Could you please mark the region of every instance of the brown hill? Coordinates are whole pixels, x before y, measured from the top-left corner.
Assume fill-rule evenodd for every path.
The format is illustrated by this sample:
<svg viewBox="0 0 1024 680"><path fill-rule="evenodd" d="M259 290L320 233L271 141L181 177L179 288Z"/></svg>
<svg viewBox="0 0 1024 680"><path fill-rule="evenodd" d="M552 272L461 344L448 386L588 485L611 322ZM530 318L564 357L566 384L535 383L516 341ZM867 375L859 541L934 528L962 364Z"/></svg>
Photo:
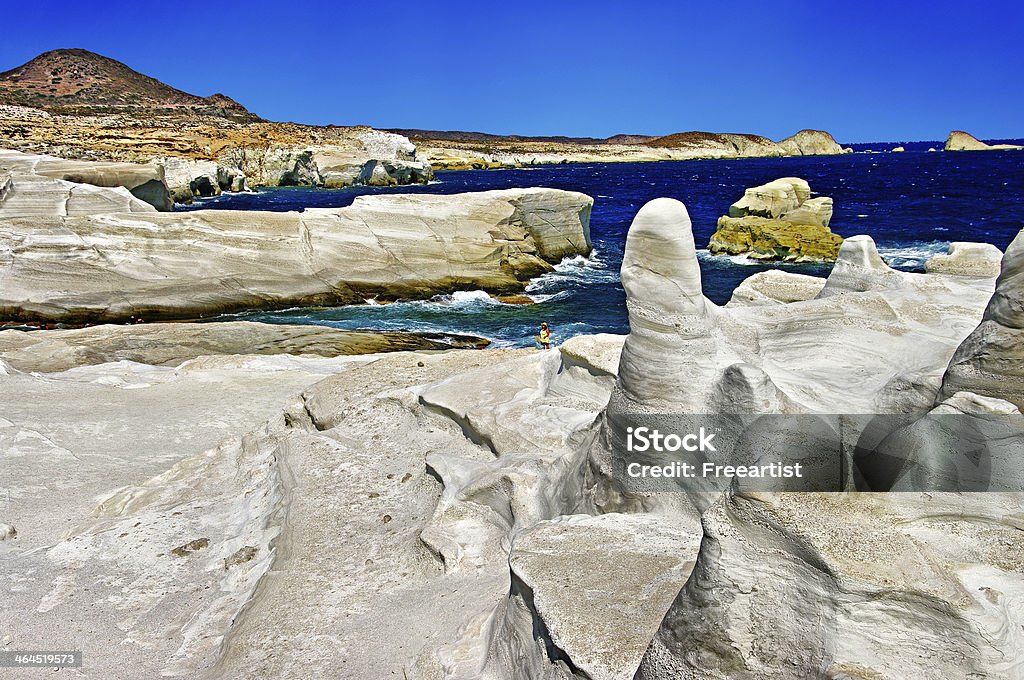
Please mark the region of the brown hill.
<svg viewBox="0 0 1024 680"><path fill-rule="evenodd" d="M656 138L649 138L643 142L648 146L657 147L676 148L714 144L729 144L729 138L735 138L754 144L764 144L769 145L773 144L772 140L761 136L742 133L714 133L699 131L691 131L678 133Z"/></svg>
<svg viewBox="0 0 1024 680"><path fill-rule="evenodd" d="M402 128L390 128L385 131L406 136L413 140L430 140L456 142L537 142L563 144L602 144L609 143L612 138L575 137L565 136L540 136L518 135L514 134L506 135L469 131L449 131Z"/></svg>
<svg viewBox="0 0 1024 680"><path fill-rule="evenodd" d="M23 65L0 74L0 103L38 108L54 113L80 114L91 115L117 113L214 115L241 121L255 121L259 118L225 95L217 94L207 97L192 95L137 72L121 62L81 49L56 49L42 54Z"/></svg>

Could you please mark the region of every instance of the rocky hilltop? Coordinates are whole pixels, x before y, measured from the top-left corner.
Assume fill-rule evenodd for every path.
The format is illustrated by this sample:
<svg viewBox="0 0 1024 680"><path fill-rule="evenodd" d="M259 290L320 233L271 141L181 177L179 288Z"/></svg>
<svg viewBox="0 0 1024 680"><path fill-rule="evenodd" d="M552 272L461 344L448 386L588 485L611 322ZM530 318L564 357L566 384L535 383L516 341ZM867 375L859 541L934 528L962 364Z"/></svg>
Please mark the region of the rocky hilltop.
<svg viewBox="0 0 1024 680"><path fill-rule="evenodd" d="M945 144L944 151L966 151L989 150L1017 150L1024 149L1024 146L1005 144L997 144L991 145L979 140L965 131L951 131Z"/></svg>
<svg viewBox="0 0 1024 680"><path fill-rule="evenodd" d="M0 104L35 108L54 114L102 115L129 112L136 114L163 115L180 113L186 115L211 115L244 122L260 120L240 104L222 94L201 97L184 92L135 71L123 63L83 49L56 49L42 54L23 65L0 73Z"/></svg>
<svg viewBox="0 0 1024 680"><path fill-rule="evenodd" d="M746 255L754 259L798 262L835 260L844 239L828 229L834 208L830 197L810 198L810 186L804 179L788 177L775 180L764 185L747 189L741 199L730 206L729 214L719 218L716 231L711 238L707 249L713 254Z"/></svg>

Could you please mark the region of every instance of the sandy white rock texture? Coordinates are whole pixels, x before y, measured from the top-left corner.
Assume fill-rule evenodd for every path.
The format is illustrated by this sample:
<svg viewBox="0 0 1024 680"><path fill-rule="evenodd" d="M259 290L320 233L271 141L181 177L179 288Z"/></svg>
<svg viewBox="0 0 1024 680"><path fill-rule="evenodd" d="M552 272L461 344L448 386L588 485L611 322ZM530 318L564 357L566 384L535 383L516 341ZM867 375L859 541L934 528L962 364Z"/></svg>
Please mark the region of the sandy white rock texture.
<svg viewBox="0 0 1024 680"><path fill-rule="evenodd" d="M183 318L256 308L358 303L370 298L422 298L455 290L481 289L497 293L519 292L530 278L551 270L563 257L590 253L589 220L592 199L584 194L548 189L514 189L454 195L414 195L359 197L349 208L311 209L301 213L210 211L172 214L146 213L0 219L0 316L13 319L97 322L140 316L148 319Z"/></svg>
<svg viewBox="0 0 1024 680"><path fill-rule="evenodd" d="M766 305L783 304L812 299L820 293L826 282L824 278L789 272L778 269L773 269L755 274L742 281L735 289L728 303L729 306L750 305Z"/></svg>
<svg viewBox="0 0 1024 680"><path fill-rule="evenodd" d="M1004 399L1024 410L1024 231L1014 239L1003 257L995 292L985 311L982 321L957 349L943 378L942 397L948 397L963 391Z"/></svg>
<svg viewBox="0 0 1024 680"><path fill-rule="evenodd" d="M925 264L925 272L967 276L992 277L999 274L1003 253L995 245L984 243L974 243L954 242L949 245L948 253L935 255L928 259Z"/></svg>

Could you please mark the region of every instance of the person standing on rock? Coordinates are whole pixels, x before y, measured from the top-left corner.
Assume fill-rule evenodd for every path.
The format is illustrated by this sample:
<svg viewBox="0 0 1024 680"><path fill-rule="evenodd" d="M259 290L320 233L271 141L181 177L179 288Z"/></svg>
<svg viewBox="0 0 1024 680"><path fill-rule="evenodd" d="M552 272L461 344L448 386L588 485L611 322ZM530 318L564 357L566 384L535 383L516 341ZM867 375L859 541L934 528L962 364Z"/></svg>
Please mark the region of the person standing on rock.
<svg viewBox="0 0 1024 680"><path fill-rule="evenodd" d="M537 340L540 346L544 349L550 349L551 337L550 331L547 322L542 322L539 335L537 336Z"/></svg>

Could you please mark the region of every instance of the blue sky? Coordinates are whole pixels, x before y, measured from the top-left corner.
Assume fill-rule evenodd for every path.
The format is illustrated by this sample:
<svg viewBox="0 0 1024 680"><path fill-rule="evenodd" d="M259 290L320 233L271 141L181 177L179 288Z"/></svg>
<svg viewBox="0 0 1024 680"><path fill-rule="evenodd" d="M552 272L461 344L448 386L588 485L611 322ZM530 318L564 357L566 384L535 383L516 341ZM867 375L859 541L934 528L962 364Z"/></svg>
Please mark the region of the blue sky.
<svg viewBox="0 0 1024 680"><path fill-rule="evenodd" d="M245 0L241 2L35 1L3 3L0 71L22 64L40 52L59 47L83 47L114 58L178 88L201 95L224 92L265 118L317 124L347 124L543 135L606 136L618 133L663 134L687 130L751 132L778 139L804 127L827 129L842 142L944 139L950 129L965 129L982 138L1024 137L1024 2L802 2L783 0L764 2L575 2L545 1L318 2Z"/></svg>

